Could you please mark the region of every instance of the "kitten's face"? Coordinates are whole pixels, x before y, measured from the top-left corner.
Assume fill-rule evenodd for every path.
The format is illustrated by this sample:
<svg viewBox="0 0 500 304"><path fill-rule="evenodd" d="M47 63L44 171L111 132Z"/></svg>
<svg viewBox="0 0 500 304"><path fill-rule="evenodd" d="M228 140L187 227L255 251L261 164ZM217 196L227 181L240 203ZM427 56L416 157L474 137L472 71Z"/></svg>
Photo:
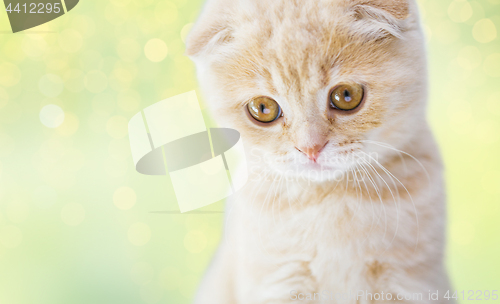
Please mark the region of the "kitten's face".
<svg viewBox="0 0 500 304"><path fill-rule="evenodd" d="M199 22L190 36L188 51L197 64L200 81L214 115L222 125L234 128L241 133L246 146L250 148L249 163L259 163L287 175L319 178L325 180L337 178L339 173L355 168L360 158L382 160L394 154L388 149L376 149L377 145L366 140L388 143L397 147L408 141L423 119L424 102L426 97L423 45L413 1L410 6L404 0L370 1L320 1L308 0L296 1L282 0L263 6L257 1L245 1L238 4L209 3L205 15Z"/></svg>

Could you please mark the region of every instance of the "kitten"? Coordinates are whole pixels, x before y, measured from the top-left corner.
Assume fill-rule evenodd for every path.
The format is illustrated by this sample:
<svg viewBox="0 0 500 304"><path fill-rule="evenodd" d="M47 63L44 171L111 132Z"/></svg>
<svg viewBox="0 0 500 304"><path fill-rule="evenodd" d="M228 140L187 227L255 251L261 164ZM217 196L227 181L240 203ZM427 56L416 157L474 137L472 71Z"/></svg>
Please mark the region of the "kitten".
<svg viewBox="0 0 500 304"><path fill-rule="evenodd" d="M233 128L240 132L247 150L250 175L247 185L228 203L224 239L197 294L195 302L201 304L292 303L303 299L323 303L370 303L374 301L392 303L434 303L437 291L440 301L450 287L443 262L445 215L445 196L441 158L425 118L427 97L426 61L424 41L415 0L209 0L199 20L188 37L187 53L195 62L202 91L215 117L221 125Z"/></svg>

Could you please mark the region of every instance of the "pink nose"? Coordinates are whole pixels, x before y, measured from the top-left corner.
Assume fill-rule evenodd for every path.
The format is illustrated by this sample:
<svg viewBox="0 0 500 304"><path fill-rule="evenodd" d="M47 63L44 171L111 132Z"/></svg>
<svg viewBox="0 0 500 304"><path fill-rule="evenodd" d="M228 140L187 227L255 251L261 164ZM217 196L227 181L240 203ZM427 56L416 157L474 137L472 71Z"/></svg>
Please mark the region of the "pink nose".
<svg viewBox="0 0 500 304"><path fill-rule="evenodd" d="M310 146L308 147L298 148L296 149L303 153L311 160L315 162L318 158L321 152L326 145L328 143L326 143L322 145L315 145L311 147Z"/></svg>

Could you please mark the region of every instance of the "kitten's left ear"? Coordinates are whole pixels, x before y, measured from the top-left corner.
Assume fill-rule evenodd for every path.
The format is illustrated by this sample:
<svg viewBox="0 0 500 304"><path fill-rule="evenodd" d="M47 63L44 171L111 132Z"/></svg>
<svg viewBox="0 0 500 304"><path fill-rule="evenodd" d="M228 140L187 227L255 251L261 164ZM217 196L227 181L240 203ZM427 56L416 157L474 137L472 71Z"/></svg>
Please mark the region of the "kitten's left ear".
<svg viewBox="0 0 500 304"><path fill-rule="evenodd" d="M233 39L232 32L232 28L230 24L230 15L228 11L231 3L226 0L208 0L201 15L189 34L186 41L186 56L195 57L204 53L208 53L216 47L228 43Z"/></svg>
<svg viewBox="0 0 500 304"><path fill-rule="evenodd" d="M357 21L356 30L379 35L388 34L401 38L404 22L410 15L410 0L344 0L350 10L353 14Z"/></svg>

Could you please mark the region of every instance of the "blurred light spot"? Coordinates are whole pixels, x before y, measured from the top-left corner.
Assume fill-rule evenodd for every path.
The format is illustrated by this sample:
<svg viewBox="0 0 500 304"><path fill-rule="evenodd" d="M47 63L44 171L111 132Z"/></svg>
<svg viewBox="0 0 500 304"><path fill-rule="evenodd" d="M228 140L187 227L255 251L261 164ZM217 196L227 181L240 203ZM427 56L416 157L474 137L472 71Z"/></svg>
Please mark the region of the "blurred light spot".
<svg viewBox="0 0 500 304"><path fill-rule="evenodd" d="M185 25L184 25L182 29L181 30L180 34L181 40L185 43L186 43L186 39L194 24L195 23L189 23Z"/></svg>
<svg viewBox="0 0 500 304"><path fill-rule="evenodd" d="M25 202L19 201L11 201L6 205L5 209L5 213L8 219L13 223L21 224L21 223L25 222L28 216L29 211L29 207Z"/></svg>
<svg viewBox="0 0 500 304"><path fill-rule="evenodd" d="M108 84L108 80L106 75L102 72L97 70L94 70L87 73L84 79L84 83L87 90L93 93L99 93L105 90Z"/></svg>
<svg viewBox="0 0 500 304"><path fill-rule="evenodd" d="M15 85L20 82L21 76L21 72L17 66L11 63L7 62L4 62L0 64L0 85L7 87L10 87Z"/></svg>
<svg viewBox="0 0 500 304"><path fill-rule="evenodd" d="M22 243L23 235L20 229L15 226L9 225L8 226L0 227L0 244L7 248L13 248L17 247Z"/></svg>
<svg viewBox="0 0 500 304"><path fill-rule="evenodd" d="M59 126L64 122L65 116L64 112L59 106L51 104L44 106L41 110L39 116L41 123L47 127L51 128L55 128Z"/></svg>
<svg viewBox="0 0 500 304"><path fill-rule="evenodd" d="M187 250L192 253L199 253L203 251L206 247L207 245L207 239L203 232L195 230L193 231L189 231L184 238L184 245Z"/></svg>
<svg viewBox="0 0 500 304"><path fill-rule="evenodd" d="M465 22L465 24L472 26L478 21L484 18L485 18L485 14L483 6L477 1L469 1L470 4L472 8L473 13L472 17Z"/></svg>
<svg viewBox="0 0 500 304"><path fill-rule="evenodd" d="M128 187L119 187L114 193L113 197L113 201L116 207L122 210L126 210L130 209L135 205L136 201L136 194L134 190Z"/></svg>
<svg viewBox="0 0 500 304"><path fill-rule="evenodd" d="M41 93L46 96L52 98L56 97L61 94L64 88L64 84L61 78L58 76L54 74L46 74L40 78L38 85Z"/></svg>
<svg viewBox="0 0 500 304"><path fill-rule="evenodd" d="M40 35L36 34L32 34L28 35L25 35L22 44L22 48L25 54L29 57L35 58L40 57L44 54L47 48L47 44L44 39Z"/></svg>
<svg viewBox="0 0 500 304"><path fill-rule="evenodd" d="M470 222L466 221L460 221L462 222L454 223L452 224L450 230L451 237L452 241L458 244L463 246L468 245L471 243L474 237L475 231L474 227Z"/></svg>
<svg viewBox="0 0 500 304"><path fill-rule="evenodd" d="M497 36L497 31L494 23L489 19L483 19L481 20L480 20L474 25L472 33L473 33L473 36L476 40L477 41L481 43L487 43L493 41Z"/></svg>
<svg viewBox="0 0 500 304"><path fill-rule="evenodd" d="M170 291L175 290L178 288L179 284L179 279L178 279L181 275L180 269L172 267L169 267L162 270L159 275L159 280L160 286L166 290Z"/></svg>
<svg viewBox="0 0 500 304"><path fill-rule="evenodd" d="M473 14L473 11L471 5L466 1L454 0L456 1L451 2L448 8L448 15L452 21L459 23L464 22L471 18Z"/></svg>
<svg viewBox="0 0 500 304"><path fill-rule="evenodd" d="M493 120L485 120L480 122L477 126L476 130L477 138L481 141L485 143L490 144L494 143L498 141L500 137L500 126L498 122Z"/></svg>
<svg viewBox="0 0 500 304"><path fill-rule="evenodd" d="M78 52L81 48L83 44L83 39L80 33L77 31L73 29L66 29L59 34L59 37L58 41L60 46L62 50L68 53L74 53Z"/></svg>
<svg viewBox="0 0 500 304"><path fill-rule="evenodd" d="M163 290L156 284L152 282L150 282L142 286L140 291L141 297L144 302L152 304L160 302L163 296Z"/></svg>
<svg viewBox="0 0 500 304"><path fill-rule="evenodd" d="M500 53L493 53L486 58L484 62L483 68L486 74L492 77L500 77Z"/></svg>
<svg viewBox="0 0 500 304"><path fill-rule="evenodd" d="M108 150L110 157L111 157L116 160L123 161L124 161L130 158L131 154L130 153L130 144L128 140L124 138L125 139L115 139L111 140L108 146Z"/></svg>
<svg viewBox="0 0 500 304"><path fill-rule="evenodd" d="M131 275L132 281L138 285L143 285L153 280L154 274L154 269L147 263L143 262L139 262L132 267L131 271Z"/></svg>
<svg viewBox="0 0 500 304"><path fill-rule="evenodd" d="M64 122L56 129L57 133L63 136L71 136L76 133L79 127L79 121L77 117L73 114L68 112L66 112L64 118Z"/></svg>
<svg viewBox="0 0 500 304"><path fill-rule="evenodd" d="M117 49L118 56L124 61L129 62L133 62L138 59L141 54L141 47L137 41L133 39L128 38L119 42Z"/></svg>
<svg viewBox="0 0 500 304"><path fill-rule="evenodd" d="M139 222L138 222L131 225L128 231L128 238L131 243L136 246L142 246L146 244L150 241L151 237L151 232L150 227L146 224Z"/></svg>
<svg viewBox="0 0 500 304"><path fill-rule="evenodd" d="M48 186L38 186L34 191L32 197L33 201L38 208L42 209L46 209L51 207L56 203L57 199L57 192L52 188Z"/></svg>
<svg viewBox="0 0 500 304"><path fill-rule="evenodd" d="M75 203L68 203L62 208L61 213L61 218L64 223L70 226L77 226L83 222L85 218L85 210L81 204Z"/></svg>
<svg viewBox="0 0 500 304"><path fill-rule="evenodd" d="M107 121L106 126L107 133L112 137L115 138L121 138L125 137L128 133L128 123L127 119L121 116L113 116Z"/></svg>
<svg viewBox="0 0 500 304"><path fill-rule="evenodd" d="M476 68L481 65L482 61L482 58L481 53L477 47L473 46L467 46L463 48L462 48L459 53L457 59L458 62L460 66L466 70L472 70Z"/></svg>
<svg viewBox="0 0 500 304"><path fill-rule="evenodd" d="M165 59L168 53L168 49L167 46L164 41L154 38L156 39L152 39L147 42L144 48L145 55L150 61L155 62L160 62Z"/></svg>
<svg viewBox="0 0 500 304"><path fill-rule="evenodd" d="M139 108L141 100L141 96L140 95L137 91L129 89L130 90L122 91L124 92L119 92L117 96L117 103L118 107L124 111L129 112L134 112Z"/></svg>

